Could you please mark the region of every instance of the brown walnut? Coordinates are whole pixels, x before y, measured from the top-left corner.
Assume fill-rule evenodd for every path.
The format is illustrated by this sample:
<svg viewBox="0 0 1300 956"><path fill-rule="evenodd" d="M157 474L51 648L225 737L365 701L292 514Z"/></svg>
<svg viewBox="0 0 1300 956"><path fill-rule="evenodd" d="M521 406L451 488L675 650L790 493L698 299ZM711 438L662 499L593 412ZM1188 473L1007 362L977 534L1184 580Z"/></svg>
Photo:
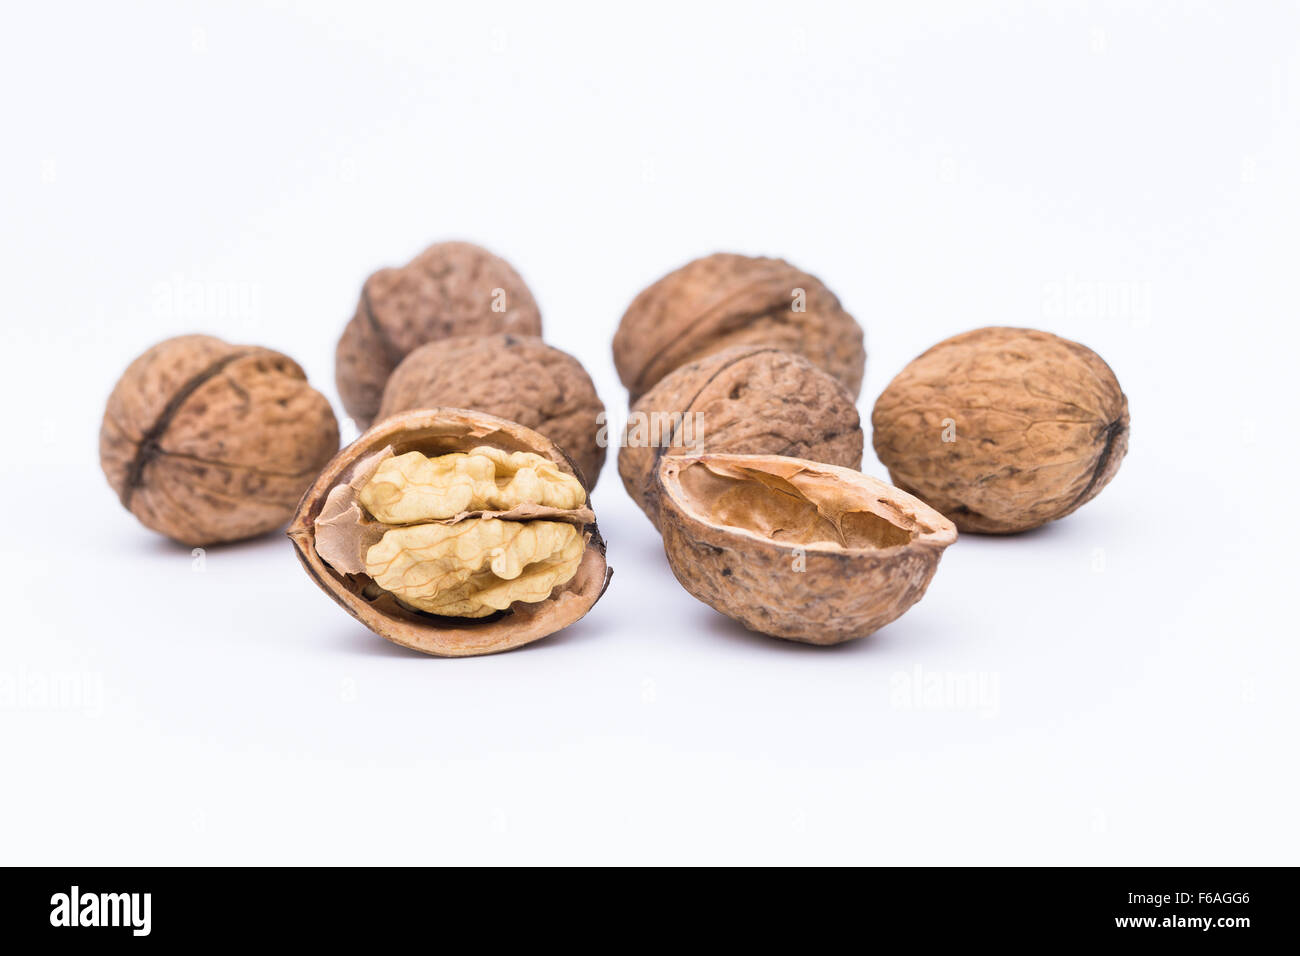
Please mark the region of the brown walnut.
<svg viewBox="0 0 1300 956"><path fill-rule="evenodd" d="M732 347L670 372L632 407L617 464L627 492L658 527L658 462L666 455L699 453L770 454L804 458L855 468L861 464L864 437L853 398L839 381L798 355L775 348L749 345Z"/></svg>
<svg viewBox="0 0 1300 956"><path fill-rule="evenodd" d="M914 360L889 384L875 405L872 418L874 450L899 487L912 492L949 517L961 531L1007 533L1023 531L1067 515L1097 495L1117 471L1129 443L1129 403L1111 369L1096 353L1080 344L1037 330L992 327L974 330L943 341Z"/></svg>
<svg viewBox="0 0 1300 956"><path fill-rule="evenodd" d="M578 360L534 337L508 333L482 337L463 337L427 344L410 353L390 376L378 413L379 419L409 409L444 406L471 408L527 426L554 440L574 458L589 489L594 488L606 457L604 442L597 441L605 410L590 378Z"/></svg>
<svg viewBox="0 0 1300 956"><path fill-rule="evenodd" d="M733 345L758 344L798 353L841 381L855 399L861 387L865 361L862 329L842 307L836 296L818 279L782 260L720 253L692 261L649 286L636 297L623 316L613 342L614 361L633 402L676 368Z"/></svg>
<svg viewBox="0 0 1300 956"><path fill-rule="evenodd" d="M898 618L922 597L932 578L944 549L957 539L953 524L917 498L855 470L787 457L759 455L703 455L664 458L659 467L662 486L661 525L666 555L679 582L695 597L754 631L783 638L826 646L865 636Z"/></svg>
<svg viewBox="0 0 1300 956"><path fill-rule="evenodd" d="M338 424L326 398L310 387L301 368L287 356L262 347L232 345L206 335L186 335L161 342L133 361L110 394L99 434L102 470L124 506L148 527L192 547L249 538L282 527L292 514L297 500L339 445Z"/></svg>
<svg viewBox="0 0 1300 956"><path fill-rule="evenodd" d="M356 312L344 330L336 350L336 384L346 410L360 428L367 428L374 420L388 376L409 352L426 343L458 336L512 332L524 335L541 335L541 318L535 300L520 275L504 260L478 246L463 242L443 242L431 246L402 268L384 268L372 274L364 284Z"/></svg>
<svg viewBox="0 0 1300 956"><path fill-rule="evenodd" d="M603 593L609 579L604 546L575 465L554 441L524 426L480 412L453 407L407 411L384 419L335 456L303 497L288 533L309 576L346 611L382 638L428 654L453 657L495 653L538 640L582 618Z"/></svg>

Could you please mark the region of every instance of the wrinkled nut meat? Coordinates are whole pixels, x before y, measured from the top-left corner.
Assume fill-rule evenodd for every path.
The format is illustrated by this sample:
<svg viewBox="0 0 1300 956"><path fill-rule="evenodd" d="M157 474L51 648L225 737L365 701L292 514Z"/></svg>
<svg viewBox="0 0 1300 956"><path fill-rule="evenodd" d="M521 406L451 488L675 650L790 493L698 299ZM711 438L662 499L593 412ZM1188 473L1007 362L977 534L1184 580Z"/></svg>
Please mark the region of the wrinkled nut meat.
<svg viewBox="0 0 1300 956"><path fill-rule="evenodd" d="M860 467L864 438L854 400L841 383L799 355L773 348L757 346L735 346L675 370L633 405L618 458L619 471L628 493L658 527L658 462L666 455L699 453L770 454L810 459L853 468Z"/></svg>
<svg viewBox="0 0 1300 956"><path fill-rule="evenodd" d="M770 346L798 353L842 382L856 399L864 376L865 355L862 330L823 282L782 260L720 253L692 261L644 289L627 309L614 338L613 351L618 372L633 402L676 368L731 346L747 344Z"/></svg>
<svg viewBox="0 0 1300 956"><path fill-rule="evenodd" d="M336 567L360 557L366 574L405 605L431 614L475 618L507 609L514 601L539 602L575 575L587 542L577 527L564 522L473 517L452 521L458 515L534 505L570 512L583 506L586 495L579 481L533 453L509 453L490 447L477 447L466 453L451 453L432 458L415 451L382 460L353 500L348 493L337 496L336 505L345 505L354 527L335 521L330 508L317 519L317 550L328 558L333 545L340 549ZM363 532L358 553L346 550L358 544L358 532ZM382 536L372 544L368 540L382 528Z"/></svg>
<svg viewBox="0 0 1300 956"><path fill-rule="evenodd" d="M1080 344L1037 330L994 327L971 331L941 342L910 363L884 390L873 410L873 445L897 486L913 493L949 517L962 532L1009 533L1027 530L1067 515L1097 495L1115 475L1129 443L1128 402L1112 370L1096 353Z"/></svg>
<svg viewBox="0 0 1300 956"><path fill-rule="evenodd" d="M695 597L754 631L812 644L834 644L868 635L899 617L925 594L944 549L956 540L957 531L949 520L913 496L852 469L779 456L703 455L665 458L659 465L662 485L661 522L665 551L676 578Z"/></svg>
<svg viewBox="0 0 1300 956"><path fill-rule="evenodd" d="M123 505L146 526L190 547L198 547L248 538L283 527L292 514L297 500L339 445L338 424L326 398L310 387L301 368L288 356L262 347L231 345L207 335L187 335L160 342L131 363L110 394L100 430L100 458L104 473Z"/></svg>
<svg viewBox="0 0 1300 956"><path fill-rule="evenodd" d="M606 457L605 443L598 440L605 409L586 370L575 358L533 336L506 334L479 337L464 337L423 345L405 358L389 378L378 413L379 418L417 408L452 406L478 410L533 428L555 441L576 460L588 488L594 488Z"/></svg>
<svg viewBox="0 0 1300 956"><path fill-rule="evenodd" d="M388 376L409 353L425 343L460 336L511 332L523 335L541 335L541 318L535 300L521 277L507 262L477 245L461 242L442 242L428 248L404 267L380 269L365 281L355 315L346 326L336 349L336 383L346 410L360 428L367 428L375 419Z"/></svg>
<svg viewBox="0 0 1300 956"><path fill-rule="evenodd" d="M401 645L439 656L465 656L506 650L542 638L580 619L596 603L608 582L605 549L576 468L557 444L531 429L484 413L454 408L437 408L396 414L380 422L333 458L304 497L288 532L309 575L346 610L380 636Z"/></svg>

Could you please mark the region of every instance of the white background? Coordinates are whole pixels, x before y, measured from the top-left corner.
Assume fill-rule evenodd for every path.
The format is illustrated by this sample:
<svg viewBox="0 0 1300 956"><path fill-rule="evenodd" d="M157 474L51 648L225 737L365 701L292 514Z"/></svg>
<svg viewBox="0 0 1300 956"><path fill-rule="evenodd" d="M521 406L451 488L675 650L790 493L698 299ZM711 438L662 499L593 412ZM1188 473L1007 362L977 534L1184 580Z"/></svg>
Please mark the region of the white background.
<svg viewBox="0 0 1300 956"><path fill-rule="evenodd" d="M179 4L30 4L8 11L0 46L4 409L3 643L0 647L0 861L8 863L481 862L1296 863L1296 366L1300 200L1300 9L1293 3L590 5ZM944 336L985 324L1035 325L1086 342L1111 363L1132 402L1132 448L1113 484L1070 519L1016 538L965 537L947 553L926 599L875 637L828 651L753 636L689 597L671 577L654 531L625 495L611 460L593 499L616 571L610 591L582 623L522 651L474 660L429 659L381 642L338 609L301 572L283 535L210 551L203 562L139 526L117 503L97 467L97 435L104 399L127 362L161 337L201 330L290 352L334 402L333 347L365 275L446 237L479 240L517 265L542 304L547 339L584 361L616 418L626 406L608 348L618 318L637 290L690 258L718 250L781 255L822 277L866 328L869 354L861 414L909 359Z"/></svg>

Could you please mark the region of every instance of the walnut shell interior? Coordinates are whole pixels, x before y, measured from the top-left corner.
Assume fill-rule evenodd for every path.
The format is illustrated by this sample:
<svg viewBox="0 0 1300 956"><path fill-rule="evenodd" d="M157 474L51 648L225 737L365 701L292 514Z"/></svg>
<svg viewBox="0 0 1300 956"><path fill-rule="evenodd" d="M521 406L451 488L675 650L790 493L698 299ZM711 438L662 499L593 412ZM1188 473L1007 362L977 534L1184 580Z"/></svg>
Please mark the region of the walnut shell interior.
<svg viewBox="0 0 1300 956"><path fill-rule="evenodd" d="M915 520L901 519L887 500L857 493L860 489L846 484L833 475L798 471L787 477L761 467L730 462L697 460L676 473L679 506L698 518L762 540L811 547L856 550L891 547L910 543L918 533Z"/></svg>
<svg viewBox="0 0 1300 956"><path fill-rule="evenodd" d="M755 631L815 644L832 644L867 635L897 618L925 593L944 549L957 539L953 523L916 498L884 482L851 469L780 456L746 455L702 455L664 458L660 465L662 527L666 554L676 577L694 596Z"/></svg>

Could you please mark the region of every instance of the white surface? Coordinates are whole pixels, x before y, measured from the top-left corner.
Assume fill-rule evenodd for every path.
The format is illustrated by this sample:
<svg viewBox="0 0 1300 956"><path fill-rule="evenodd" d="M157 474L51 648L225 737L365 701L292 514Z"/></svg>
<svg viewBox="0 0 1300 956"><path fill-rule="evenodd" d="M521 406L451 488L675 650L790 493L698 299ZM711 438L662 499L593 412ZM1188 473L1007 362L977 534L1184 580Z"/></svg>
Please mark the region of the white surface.
<svg viewBox="0 0 1300 956"><path fill-rule="evenodd" d="M859 862L1297 863L1295 558L1297 223L1300 219L1300 12L1294 4L1145 5L895 4L656 5L559 13L537 6L152 4L14 9L0 41L4 94L2 395L6 411L0 712L2 863L855 861ZM105 397L128 360L161 337L200 329L289 351L333 401L333 345L367 272L406 260L431 240L476 239L512 260L538 295L550 341L583 359L612 411L625 407L608 342L630 297L672 267L715 249L782 255L823 277L866 328L869 350L862 414L906 361L944 336L987 323L1040 326L1090 344L1113 365L1132 402L1132 449L1113 485L1072 518L1017 539L964 538L948 553L923 603L872 639L829 651L749 635L681 591L610 461L594 498L616 576L606 597L580 625L518 653L452 662L406 653L365 632L309 583L282 536L209 552L199 572L187 551L149 534L118 506L98 470L96 438Z"/></svg>

